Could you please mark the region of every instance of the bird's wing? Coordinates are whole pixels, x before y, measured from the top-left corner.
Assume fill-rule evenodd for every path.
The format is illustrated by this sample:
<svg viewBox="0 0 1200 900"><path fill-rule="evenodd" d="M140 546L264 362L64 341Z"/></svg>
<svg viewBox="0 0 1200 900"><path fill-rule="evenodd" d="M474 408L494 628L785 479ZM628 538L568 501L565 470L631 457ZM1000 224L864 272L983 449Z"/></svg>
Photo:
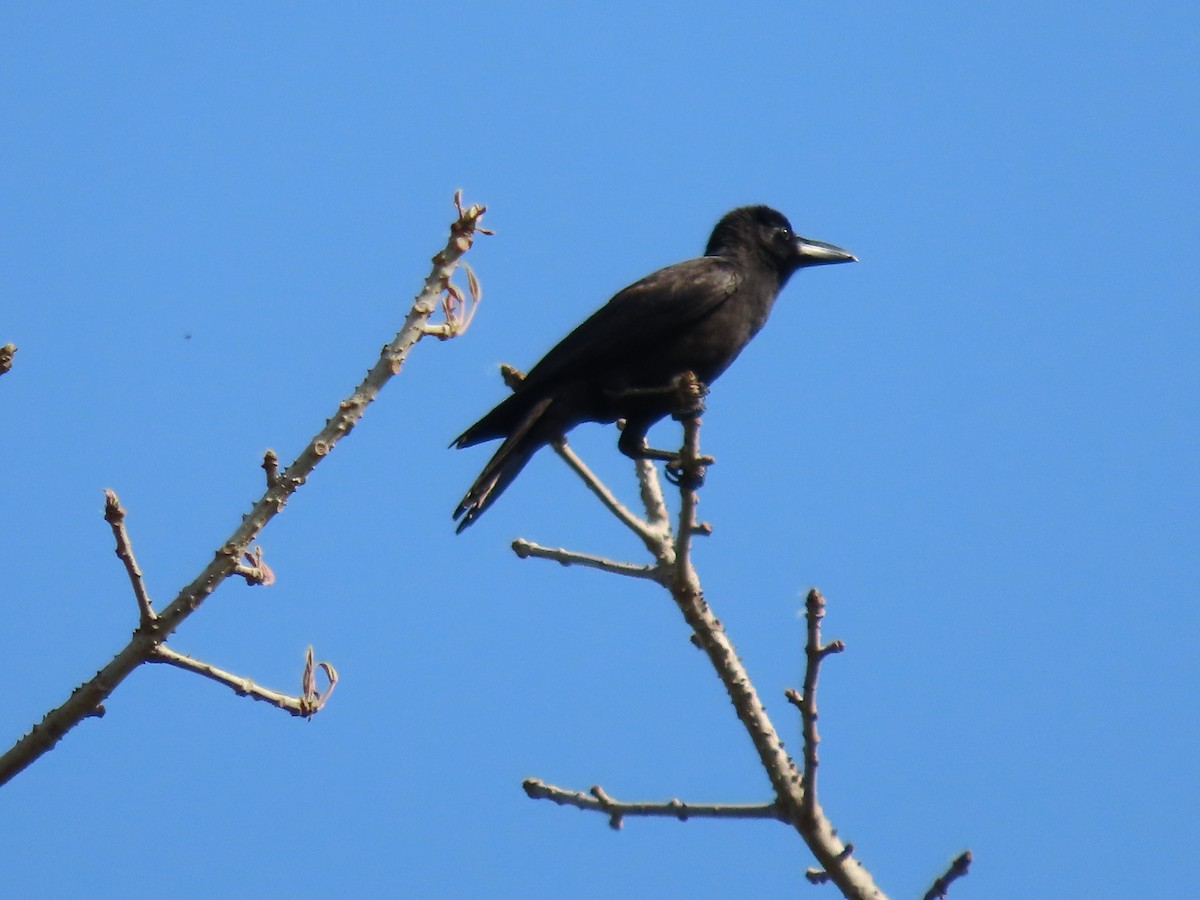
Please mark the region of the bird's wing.
<svg viewBox="0 0 1200 900"><path fill-rule="evenodd" d="M726 259L714 257L701 257L664 268L622 290L546 354L528 373L519 387L492 410L455 439L452 446L466 447L509 434L536 404L570 382L608 371L610 367L645 354L657 353L682 331L720 306L733 294L742 280L738 267Z"/></svg>
<svg viewBox="0 0 1200 900"><path fill-rule="evenodd" d="M686 327L710 314L734 293L741 281L740 269L733 263L720 257L701 257L672 265L653 273L622 290L554 347L528 373L520 391L537 391L541 385L570 379L578 372L605 365L610 359L650 352Z"/></svg>

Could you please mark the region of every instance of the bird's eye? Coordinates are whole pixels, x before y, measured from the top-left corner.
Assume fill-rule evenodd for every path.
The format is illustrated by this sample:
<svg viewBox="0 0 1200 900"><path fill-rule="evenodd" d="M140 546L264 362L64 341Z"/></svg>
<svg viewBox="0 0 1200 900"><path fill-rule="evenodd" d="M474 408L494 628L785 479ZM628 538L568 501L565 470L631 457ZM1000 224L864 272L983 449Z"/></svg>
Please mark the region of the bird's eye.
<svg viewBox="0 0 1200 900"><path fill-rule="evenodd" d="M781 226L782 227L777 228L775 234L775 238L781 242L785 242L790 243L793 238L791 230L789 228Z"/></svg>

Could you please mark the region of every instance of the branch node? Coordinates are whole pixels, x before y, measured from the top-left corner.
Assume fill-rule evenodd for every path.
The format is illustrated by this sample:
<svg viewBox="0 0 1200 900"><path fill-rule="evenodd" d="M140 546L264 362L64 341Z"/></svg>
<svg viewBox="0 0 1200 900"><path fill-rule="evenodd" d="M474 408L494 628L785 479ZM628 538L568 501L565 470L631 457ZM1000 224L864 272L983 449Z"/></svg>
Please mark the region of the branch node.
<svg viewBox="0 0 1200 900"><path fill-rule="evenodd" d="M610 814L609 823L609 827L614 830L621 830L623 823L623 817L621 813L615 809L616 803L603 789L600 785L594 785L589 791L596 799L599 803L601 809Z"/></svg>

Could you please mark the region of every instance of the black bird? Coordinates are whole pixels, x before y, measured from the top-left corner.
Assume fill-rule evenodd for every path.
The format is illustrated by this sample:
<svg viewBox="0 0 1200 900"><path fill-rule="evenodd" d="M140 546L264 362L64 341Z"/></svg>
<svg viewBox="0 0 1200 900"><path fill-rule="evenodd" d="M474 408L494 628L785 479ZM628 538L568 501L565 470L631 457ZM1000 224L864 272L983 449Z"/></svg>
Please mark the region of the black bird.
<svg viewBox="0 0 1200 900"><path fill-rule="evenodd" d="M538 449L582 422L627 420L617 446L632 458L665 458L672 456L646 446L647 429L670 413L675 402L668 387L678 375L690 370L705 385L711 384L734 360L765 323L778 294L793 273L802 267L857 261L852 254L834 245L797 236L784 215L764 205L735 208L718 222L702 256L664 268L623 289L552 349L534 366L513 393L451 443L459 449L498 438L505 439L453 513L459 534L493 503Z"/></svg>

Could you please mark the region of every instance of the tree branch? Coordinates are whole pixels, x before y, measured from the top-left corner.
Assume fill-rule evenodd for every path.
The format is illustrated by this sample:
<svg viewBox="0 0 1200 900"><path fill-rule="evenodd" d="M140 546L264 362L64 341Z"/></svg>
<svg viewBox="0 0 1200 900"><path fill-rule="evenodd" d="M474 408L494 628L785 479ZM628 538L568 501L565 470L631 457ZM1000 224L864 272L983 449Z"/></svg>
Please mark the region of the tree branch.
<svg viewBox="0 0 1200 900"><path fill-rule="evenodd" d="M12 343L7 343L0 347L0 375L4 375L11 370L15 353L17 349L16 345Z"/></svg>
<svg viewBox="0 0 1200 900"><path fill-rule="evenodd" d="M602 482L570 447L564 436L552 443L554 450L580 478L588 488L618 520L637 535L651 552L660 544L667 525L665 519L659 524L641 519L619 501L611 490Z"/></svg>
<svg viewBox="0 0 1200 900"><path fill-rule="evenodd" d="M567 550L563 548L550 548L518 538L512 542L512 548L519 558L523 559L531 557L556 561L565 566L580 565L616 574L659 581L660 574L658 566L640 566L636 564L616 561L590 554Z"/></svg>
<svg viewBox="0 0 1200 900"><path fill-rule="evenodd" d="M696 522L697 494L710 459L699 453L700 414L704 389L692 376L680 379L681 405L676 417L683 425L684 439L679 458L677 481L680 492L680 509L676 535L667 528L651 550L659 565L639 568L627 563L593 566L613 573L657 580L667 588L693 633L693 642L703 649L722 682L770 780L776 799L770 804L755 807L775 809L775 816L795 828L823 868L810 877L834 882L845 897L876 900L886 899L865 868L853 856L853 845L843 843L816 800L815 790L806 797L805 778L788 754L728 636L705 601L697 573L690 560L691 535L708 530ZM593 793L589 801L585 795L549 788L534 780L526 782L528 796L600 811L619 821L625 808ZM654 466L638 464L639 484L650 522L666 515ZM806 673L806 691L812 702L812 733L815 739L815 710L816 662L832 649L826 647L810 662L812 673ZM597 558L564 549L540 553L544 557L574 562ZM538 546L519 540L513 544L519 555L540 555L521 551ZM812 741L810 781L815 787L816 742ZM661 811L669 807L660 804L635 806ZM819 629L813 639L819 648ZM810 628L820 620L810 617ZM675 463L668 463L669 474Z"/></svg>
<svg viewBox="0 0 1200 900"><path fill-rule="evenodd" d="M558 804L604 813L609 816L609 826L619 831L625 817L666 817L686 821L690 818L748 819L767 819L782 820L782 815L777 804L691 804L675 799L662 803L640 802L620 802L612 798L599 786L593 786L588 793L575 792L547 784L535 778L523 781L524 792L532 799L546 799Z"/></svg>
<svg viewBox="0 0 1200 900"><path fill-rule="evenodd" d="M635 460L635 468L639 489L639 494L646 512L646 519L655 532L665 536L669 535L670 520L656 466L653 461L645 459ZM657 547L650 547L651 552L656 553Z"/></svg>
<svg viewBox="0 0 1200 900"><path fill-rule="evenodd" d="M104 518L111 526L116 543L116 554L122 561L127 571L139 610L140 628L150 628L157 619L144 584L143 575L133 553L130 539L124 523L126 512L120 505L119 499L114 491L106 488L105 495L106 500Z"/></svg>
<svg viewBox="0 0 1200 900"><path fill-rule="evenodd" d="M948 893L950 885L956 880L966 875L972 860L971 851L967 850L958 856L951 864L945 873L937 879L924 896L924 900L944 900Z"/></svg>
<svg viewBox="0 0 1200 900"><path fill-rule="evenodd" d="M320 663L315 666L323 667L329 680L326 690L318 695L307 689L298 696L291 696L262 687L249 678L238 676L220 669L212 665L175 651L164 645L157 645L147 662L166 664L188 671L229 687L234 693L267 703L298 717L311 718L324 704L337 682L336 670L329 663ZM302 684L306 689L313 667L311 646L308 651L307 664Z"/></svg>
<svg viewBox="0 0 1200 900"><path fill-rule="evenodd" d="M449 316L457 314L454 305L441 299L451 291L451 277L461 256L472 246L476 233L487 233L478 223L486 208L477 204L463 209L460 192L455 194L456 220L451 224L449 241L433 258L433 266L398 333L383 349L379 359L354 391L339 404L335 412L285 471L279 475L216 551L213 559L152 622L139 624L128 644L90 680L76 688L64 703L49 713L0 758L0 786L8 781L57 744L64 735L86 717L101 713L104 701L136 667L149 660L159 647L239 565L239 560L266 525L341 439L351 431L386 382L399 373L412 347L424 336L431 315L440 303Z"/></svg>
<svg viewBox="0 0 1200 900"><path fill-rule="evenodd" d="M805 817L814 818L820 814L817 799L817 770L819 762L817 749L820 741L817 725L818 715L816 697L817 681L821 662L828 655L842 652L846 647L840 640L822 646L820 625L825 613L825 601L820 592L813 587L806 596L806 666L802 694L787 692L788 699L800 709L804 742L804 765L802 782Z"/></svg>

